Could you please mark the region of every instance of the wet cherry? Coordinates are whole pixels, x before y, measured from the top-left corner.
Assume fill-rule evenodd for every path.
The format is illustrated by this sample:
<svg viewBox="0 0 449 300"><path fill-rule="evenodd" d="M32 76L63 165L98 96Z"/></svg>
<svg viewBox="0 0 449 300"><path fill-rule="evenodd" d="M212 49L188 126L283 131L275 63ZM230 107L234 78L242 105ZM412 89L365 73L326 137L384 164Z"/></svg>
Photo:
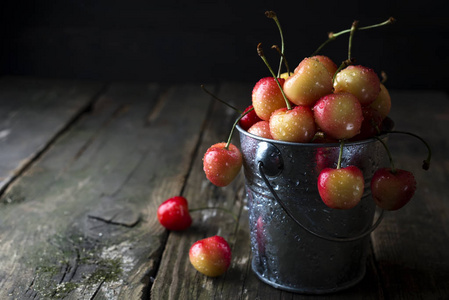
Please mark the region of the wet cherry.
<svg viewBox="0 0 449 300"><path fill-rule="evenodd" d="M292 142L298 142L303 143L310 142L313 138L317 130L312 110L306 106L297 106L292 109L282 108L275 111L272 115L269 122L270 131L273 139Z"/></svg>
<svg viewBox="0 0 449 300"><path fill-rule="evenodd" d="M231 250L229 245L223 237L215 235L195 242L191 247L189 251L189 258L191 263L196 270L210 277L216 277L225 273L230 266L231 258Z"/></svg>
<svg viewBox="0 0 449 300"><path fill-rule="evenodd" d="M273 77L266 77L259 80L254 87L252 93L252 104L257 115L260 119L268 121L272 113L279 108L286 107L286 103L281 91L276 81ZM278 79L280 85L283 86L285 80L281 78Z"/></svg>
<svg viewBox="0 0 449 300"><path fill-rule="evenodd" d="M238 174L242 166L242 155L239 149L231 143L228 144L223 142L215 144L208 148L203 158L203 169L208 179L214 184L221 187L226 186L231 183Z"/></svg>
<svg viewBox="0 0 449 300"><path fill-rule="evenodd" d="M173 230L177 231L184 230L190 227L192 221L191 217L189 213L187 200L183 197L179 196L175 196L164 201L159 207L157 211L157 217L160 223L164 227L169 230Z"/></svg>
<svg viewBox="0 0 449 300"><path fill-rule="evenodd" d="M340 71L335 77L335 80L333 85L335 93L342 92L348 92L356 96L362 105L370 105L378 97L380 90L380 82L379 78L373 69L359 65L355 66L351 65Z"/></svg>
<svg viewBox="0 0 449 300"><path fill-rule="evenodd" d="M329 207L337 209L349 209L357 205L360 201L363 195L364 189L364 180L362 171L358 168L354 166L348 166L348 167L336 169L326 168L322 170L318 178L318 190L322 200Z"/></svg>
<svg viewBox="0 0 449 300"><path fill-rule="evenodd" d="M363 119L362 107L361 107L360 103L356 97L350 93L344 92L346 93L338 93L330 94L318 100L314 107L314 115L316 123L323 132L331 138L340 139L348 139L358 134L360 130Z"/></svg>
<svg viewBox="0 0 449 300"><path fill-rule="evenodd" d="M285 80L284 87L284 93L291 102L297 105L313 106L318 99L332 92L332 77L327 69L318 59L312 58L304 58L295 70L294 74Z"/></svg>

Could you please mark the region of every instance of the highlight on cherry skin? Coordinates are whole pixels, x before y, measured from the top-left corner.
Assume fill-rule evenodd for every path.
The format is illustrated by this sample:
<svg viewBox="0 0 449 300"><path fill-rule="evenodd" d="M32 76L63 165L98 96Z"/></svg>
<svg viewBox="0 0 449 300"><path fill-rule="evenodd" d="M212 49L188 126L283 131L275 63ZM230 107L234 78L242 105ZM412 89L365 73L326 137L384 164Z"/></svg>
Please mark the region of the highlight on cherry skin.
<svg viewBox="0 0 449 300"><path fill-rule="evenodd" d="M191 263L196 270L205 275L211 277L216 277L225 273L229 267L231 262L231 249L227 241L221 236L216 235L195 242L191 247L189 251L189 258Z"/></svg>
<svg viewBox="0 0 449 300"><path fill-rule="evenodd" d="M229 185L238 174L242 166L243 161L241 152L236 146L229 142L228 148L226 148L227 143L222 142L213 145L207 150L203 158L203 169L210 182L217 186L222 187Z"/></svg>
<svg viewBox="0 0 449 300"><path fill-rule="evenodd" d="M157 212L157 216L158 220L162 226L169 230L179 231L184 230L190 227L192 220L189 212L187 199L179 195L165 200L158 208Z"/></svg>

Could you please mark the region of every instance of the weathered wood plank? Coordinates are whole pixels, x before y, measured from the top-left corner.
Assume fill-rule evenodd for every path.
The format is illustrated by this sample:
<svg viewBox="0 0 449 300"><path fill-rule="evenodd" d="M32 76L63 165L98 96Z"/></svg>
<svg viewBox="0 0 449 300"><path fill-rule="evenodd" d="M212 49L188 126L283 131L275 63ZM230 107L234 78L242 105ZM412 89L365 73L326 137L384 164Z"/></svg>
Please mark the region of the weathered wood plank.
<svg viewBox="0 0 449 300"><path fill-rule="evenodd" d="M81 113L89 107L102 88L102 84L76 81L52 80L16 77L5 77L0 79L0 192L38 155L44 150L57 135Z"/></svg>
<svg viewBox="0 0 449 300"><path fill-rule="evenodd" d="M446 299L449 294L449 253L446 248L449 243L449 204L447 192L447 185L449 178L449 159L448 155L449 127L449 97L444 93L428 91L398 92L391 92L393 104L391 115L395 121L397 130L405 130L418 134L427 140L432 147L433 154L430 171L421 170L421 162L427 157L426 147L413 137L398 135L392 135L389 141L390 146L396 166L414 172L418 187L415 195L411 202L399 211L388 213L380 227L372 234L374 253L386 298L391 299Z"/></svg>
<svg viewBox="0 0 449 300"><path fill-rule="evenodd" d="M112 85L95 105L90 113L85 115L54 143L48 151L8 189L4 196L20 200L0 207L0 299L14 298L23 299L34 298L63 297L70 299L138 299L144 297L157 269L166 238L166 232L156 220L156 211L160 202L174 193L180 193L187 175L210 101L198 86L178 86L160 94L161 90L157 85L134 84Z"/></svg>

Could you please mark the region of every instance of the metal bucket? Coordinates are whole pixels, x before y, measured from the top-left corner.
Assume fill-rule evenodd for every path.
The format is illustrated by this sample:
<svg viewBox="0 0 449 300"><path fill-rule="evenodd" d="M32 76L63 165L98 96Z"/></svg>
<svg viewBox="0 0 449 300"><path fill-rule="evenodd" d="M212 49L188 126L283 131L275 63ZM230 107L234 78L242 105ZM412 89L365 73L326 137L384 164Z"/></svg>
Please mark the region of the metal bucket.
<svg viewBox="0 0 449 300"><path fill-rule="evenodd" d="M318 193L317 180L320 171L326 167L336 168L340 144L291 143L262 138L251 134L237 126L240 134L248 206L252 255L252 269L262 281L276 288L298 293L317 294L336 292L353 286L363 278L366 268L366 263L369 247L369 234L381 221L382 213L374 224L375 204L370 195L370 181L375 171L385 160L385 151L382 144L376 139L346 143L344 148L342 166L355 165L361 169L366 180L363 198L357 206L348 210L329 209L322 201Z"/></svg>

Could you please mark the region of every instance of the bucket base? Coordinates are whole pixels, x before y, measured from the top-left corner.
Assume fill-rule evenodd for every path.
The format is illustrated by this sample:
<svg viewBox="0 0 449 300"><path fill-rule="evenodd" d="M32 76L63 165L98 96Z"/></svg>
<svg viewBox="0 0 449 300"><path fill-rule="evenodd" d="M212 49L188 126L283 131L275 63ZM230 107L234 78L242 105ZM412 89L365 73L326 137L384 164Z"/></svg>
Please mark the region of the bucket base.
<svg viewBox="0 0 449 300"><path fill-rule="evenodd" d="M336 287L328 288L323 288L301 287L294 287L277 283L278 282L271 281L267 278L262 275L263 273L256 261L256 257L253 257L252 262L252 269L259 279L265 283L277 289L295 293L304 294L327 294L336 292L344 290L354 286L361 281L364 277L366 272L366 267L362 268L360 274L352 280L342 284Z"/></svg>

